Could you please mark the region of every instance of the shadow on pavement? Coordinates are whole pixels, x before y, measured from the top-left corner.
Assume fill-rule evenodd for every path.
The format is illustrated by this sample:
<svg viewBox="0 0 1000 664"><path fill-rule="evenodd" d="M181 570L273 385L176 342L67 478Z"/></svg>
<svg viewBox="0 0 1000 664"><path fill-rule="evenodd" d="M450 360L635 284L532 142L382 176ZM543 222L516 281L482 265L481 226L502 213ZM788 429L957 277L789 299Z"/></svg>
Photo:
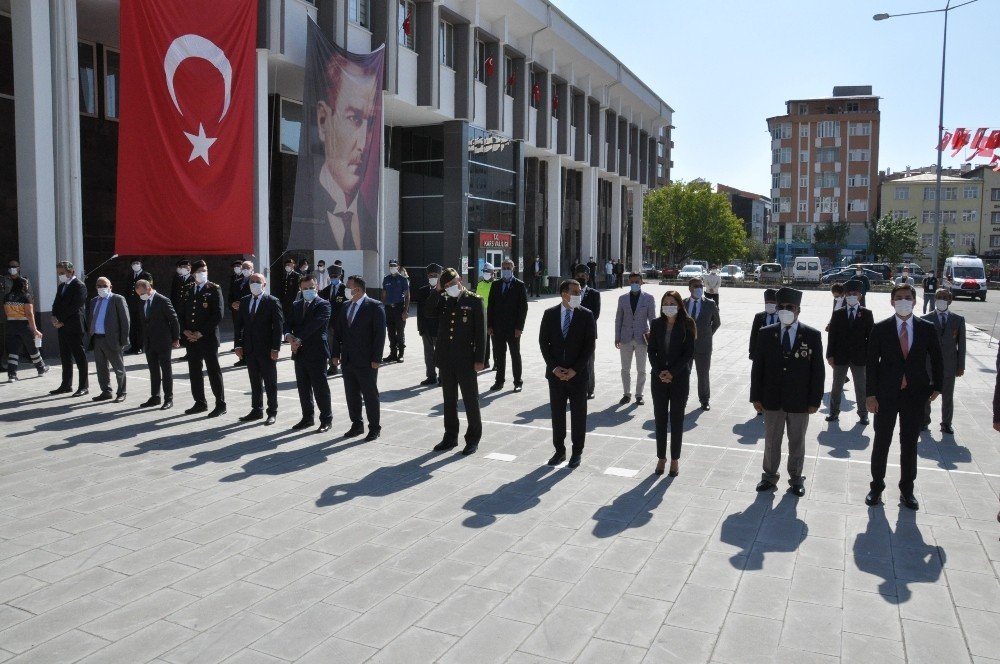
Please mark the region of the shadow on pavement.
<svg viewBox="0 0 1000 664"><path fill-rule="evenodd" d="M734 425L731 431L738 436L737 442L742 445L754 445L763 439L765 433L763 416L752 418L743 423Z"/></svg>
<svg viewBox="0 0 1000 664"><path fill-rule="evenodd" d="M805 522L797 517L798 498L789 493L784 494L778 503L774 506L774 492L767 491L758 493L753 503L742 512L728 515L723 521L720 533L720 541L742 549L730 557L731 564L738 569L751 570L762 570L767 553L788 553L796 551L809 533Z"/></svg>
<svg viewBox="0 0 1000 664"><path fill-rule="evenodd" d="M911 583L936 583L940 577L947 558L944 548L926 543L916 521L916 512L902 507L898 513L895 531L890 531L883 505L868 508L869 520L865 532L857 535L853 548L855 564L862 571L882 579L877 589L884 600L891 604L903 604L912 598Z"/></svg>
<svg viewBox="0 0 1000 664"><path fill-rule="evenodd" d="M500 515L510 515L522 513L537 506L541 501L541 496L549 491L561 480L573 473L569 468L556 469L552 467L544 466L532 471L523 477L500 486L493 493L480 495L470 499L463 505L463 509L474 512L463 521L463 525L470 528L481 528L494 524Z"/></svg>
<svg viewBox="0 0 1000 664"><path fill-rule="evenodd" d="M868 449L871 440L870 436L862 435L867 428L858 423L849 429L841 429L839 422L822 423L828 427L817 433L817 441L819 446L829 448L829 457L845 459L852 458L852 452Z"/></svg>
<svg viewBox="0 0 1000 664"><path fill-rule="evenodd" d="M429 452L420 456L396 465L381 467L355 482L332 486L326 489L316 501L316 506L321 507L342 504L360 496L383 497L415 486L432 479L434 471L444 466L457 461L462 458L458 453ZM323 445L313 452L312 457L318 457L316 464L327 457ZM329 453L343 450L361 443L353 443L335 450L331 449ZM440 457L432 463L424 464L436 457Z"/></svg>
<svg viewBox="0 0 1000 664"><path fill-rule="evenodd" d="M654 474L648 477L630 491L621 494L610 504L601 506L592 517L595 522L592 533L599 538L613 537L631 528L639 528L647 524L652 518L652 512L662 501L665 493L672 483L674 478L664 477L661 482L656 481L661 477Z"/></svg>

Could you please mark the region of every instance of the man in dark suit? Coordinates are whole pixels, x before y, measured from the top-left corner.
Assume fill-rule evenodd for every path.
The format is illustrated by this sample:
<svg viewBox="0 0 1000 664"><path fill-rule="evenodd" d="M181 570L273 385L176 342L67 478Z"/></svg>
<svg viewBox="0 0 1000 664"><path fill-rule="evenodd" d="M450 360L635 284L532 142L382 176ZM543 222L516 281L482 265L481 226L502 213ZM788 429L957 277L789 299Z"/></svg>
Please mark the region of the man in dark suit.
<svg viewBox="0 0 1000 664"><path fill-rule="evenodd" d="M615 278L616 287L619 288L623 287L623 285L625 270L624 262L619 259L615 259L613 271Z"/></svg>
<svg viewBox="0 0 1000 664"><path fill-rule="evenodd" d="M232 262L233 275L231 277L228 302L233 324L235 330L239 316L242 299L250 294L250 278L254 271L254 264L250 261L237 261ZM245 366L246 358L239 358L233 366ZM236 347L234 343L234 352Z"/></svg>
<svg viewBox="0 0 1000 664"><path fill-rule="evenodd" d="M123 402L126 398L126 373L124 361L124 351L129 346L130 332L130 322L127 303L123 296L112 292L112 286L109 279L102 276L96 280L97 296L92 299L88 307L87 331L84 347L94 352L94 360L100 392L92 401L108 401ZM109 365L115 374L117 390L115 398L111 392Z"/></svg>
<svg viewBox="0 0 1000 664"><path fill-rule="evenodd" d="M697 330L694 359L698 382L698 394L702 410L710 411L710 368L714 334L721 325L721 321L717 304L712 300L706 298L703 281L698 278L691 278L689 282L690 297L684 301L684 306L696 324Z"/></svg>
<svg viewBox="0 0 1000 664"><path fill-rule="evenodd" d="M546 366L552 422L554 454L547 463L554 466L566 461L566 407L569 402L572 429L571 436L572 447L568 467L575 468L580 465L585 442L587 410L587 379L588 367L595 350L596 324L592 313L581 306L582 298L581 284L574 280L565 280L560 285L561 304L545 310L540 327L539 344Z"/></svg>
<svg viewBox="0 0 1000 664"><path fill-rule="evenodd" d="M922 318L934 324L941 346L943 379L941 393L942 398L941 419L941 433L953 435L952 421L954 412L954 405L953 401L956 378L964 375L966 350L966 325L964 317L949 310L953 297L950 290L942 288L930 296L934 301L934 310ZM931 421L931 407L929 401L925 407L923 424L926 430Z"/></svg>
<svg viewBox="0 0 1000 664"><path fill-rule="evenodd" d="M865 402L867 348L869 336L874 325L873 313L860 304L862 284L854 279L844 283L845 304L833 312L828 328L827 362L833 369L833 381L830 396L830 414L825 418L827 422L838 421L843 390L849 369L853 377L858 415L863 426L867 426L868 418Z"/></svg>
<svg viewBox="0 0 1000 664"><path fill-rule="evenodd" d="M341 308L351 299L343 281L343 268L337 265L330 267L326 275L327 285L319 290L319 297L331 303L331 313L329 335L332 344L336 324ZM339 373L339 367L333 363L332 356L327 372L327 376L333 376ZM318 272L317 277L317 283L319 283L320 277Z"/></svg>
<svg viewBox="0 0 1000 664"><path fill-rule="evenodd" d="M76 276L73 264L68 261L61 261L56 266L59 284L57 288L51 311L51 323L57 330L62 370L62 379L59 387L49 393L51 394L71 393L74 397L88 394L87 356L84 347L85 315L87 296L86 286ZM72 388L74 363L78 372L78 389L74 393Z"/></svg>
<svg viewBox="0 0 1000 664"><path fill-rule="evenodd" d="M290 343L294 363L296 380L302 412L302 419L291 428L301 430L315 426L314 410L319 409L319 426L316 433L328 432L332 424L331 397L325 371L331 357L328 342L328 331L331 307L329 302L318 297L315 278L302 275L299 279L300 298L294 301L291 315L286 321L285 340Z"/></svg>
<svg viewBox="0 0 1000 664"><path fill-rule="evenodd" d="M506 259L501 262L501 279L493 283L489 293L487 307L487 331L493 342L496 378L489 391L499 391L504 385L506 373L507 350L510 349L514 390L520 393L523 383L520 344L528 309L527 292L525 285L522 281L514 277L514 265L512 260Z"/></svg>
<svg viewBox="0 0 1000 664"><path fill-rule="evenodd" d="M912 315L916 299L915 289L909 285L903 284L893 287L890 297L896 315L875 324L869 339L866 374L867 384L867 410L875 415L875 432L871 460L872 483L865 500L868 506L877 505L884 490L887 460L897 417L899 421L901 478L899 484L903 505L916 511L919 505L913 493L917 469L917 440L926 405L940 394L943 379L940 341L933 324Z"/></svg>
<svg viewBox="0 0 1000 664"><path fill-rule="evenodd" d="M295 258L289 257L284 262L284 272L281 277L281 286L278 297L282 303L286 324L290 321L292 313L292 307L298 296L300 291L299 280L303 275L296 270L297 262Z"/></svg>
<svg viewBox="0 0 1000 664"><path fill-rule="evenodd" d="M531 295L536 297L540 296L540 292L543 284L544 279L545 267L541 255L537 255L530 268L531 280L530 282L532 286L531 291Z"/></svg>
<svg viewBox="0 0 1000 664"><path fill-rule="evenodd" d="M423 351L426 373L425 379L419 383L423 386L437 385L438 380L434 357L435 353L435 347L438 331L438 318L430 316L427 304L431 291L435 290L443 267L438 264L432 263L425 268L425 272L428 282L415 291L413 298L417 305L417 329L423 343Z"/></svg>
<svg viewBox="0 0 1000 664"><path fill-rule="evenodd" d="M127 304L130 323L129 353L134 354L142 354L143 350L142 341L142 329L139 322L142 312L142 301L136 296L135 285L140 279L152 283L154 279L149 271L144 270L141 259L137 257L131 260L128 278L124 280L124 294Z"/></svg>
<svg viewBox="0 0 1000 664"><path fill-rule="evenodd" d="M215 400L215 407L207 417L214 418L226 413L226 405L222 372L219 364L218 353L220 342L219 326L224 314L224 305L221 287L208 280L207 264L201 259L192 264L194 280L185 287L181 318L182 331L188 347L187 361L194 405L186 410L184 414L196 414L208 411L204 387L203 365L207 374Z"/></svg>
<svg viewBox="0 0 1000 664"><path fill-rule="evenodd" d="M266 278L261 273L252 273L249 278L248 286L250 293L244 296L237 311L234 346L234 353L246 365L251 388L251 412L239 419L244 422L264 419L264 393L267 397L267 407L265 425L271 425L275 423L278 406L277 399L277 374L276 365L279 355L284 325L283 311L279 300L265 292Z"/></svg>
<svg viewBox="0 0 1000 664"><path fill-rule="evenodd" d="M173 393L171 358L172 349L180 347L180 328L178 316L170 300L155 290L150 281L140 280L135 283L135 291L142 305L139 314L139 319L131 322L141 328L142 336L142 343L150 375L151 389L151 397L139 406L145 408L161 405L161 410L167 410L173 407L172 399ZM163 389L163 401L160 396L161 380Z"/></svg>
<svg viewBox="0 0 1000 664"><path fill-rule="evenodd" d="M332 339L331 359L335 365L342 364L345 398L351 423L350 429L344 434L345 439L363 434L362 404L368 421L369 431L365 441L374 441L380 437L380 406L377 379L386 337L386 313L380 302L366 296L366 283L361 276L356 275L348 278L347 286L351 294L351 300L342 309L334 326L335 332Z"/></svg>
<svg viewBox="0 0 1000 664"><path fill-rule="evenodd" d="M581 306L592 313L596 324L601 312L601 298L599 290L593 285L597 283L591 276L592 272L583 268L587 266L579 265L576 270L577 281L581 282L582 290ZM596 383L596 374L594 366L595 350L590 359L588 366L587 399L594 399Z"/></svg>
<svg viewBox="0 0 1000 664"><path fill-rule="evenodd" d="M751 362L754 358L756 343L760 329L778 322L777 311L777 290L772 288L766 288L763 293L764 301L764 311L758 312L753 319L751 326L749 342L748 355Z"/></svg>
<svg viewBox="0 0 1000 664"><path fill-rule="evenodd" d="M798 321L802 292L791 288L783 287L776 292L779 323L761 329L757 340L751 376L751 400L756 408L764 413L765 443L762 478L756 487L757 491L775 490L779 476L782 442L786 428L788 436L788 454L787 469L791 494L800 497L805 494L803 471L805 453L804 442L809 416L817 411L822 402L825 374L821 333L817 330Z"/></svg>
<svg viewBox="0 0 1000 664"><path fill-rule="evenodd" d="M191 267L192 265L191 261L187 259L177 261L175 274L172 279L170 299L176 313L181 317L183 313L183 302L187 286L193 283L193 279ZM187 339L182 334L181 339L181 345L186 348L187 344ZM188 360L186 352L183 357L179 358L182 361Z"/></svg>
<svg viewBox="0 0 1000 664"><path fill-rule="evenodd" d="M461 393L467 420L466 443L461 454L470 455L476 452L482 435L482 427L479 404L477 373L483 370L486 357L486 338L485 309L482 299L464 287L461 277L454 268L447 268L442 273L437 285L426 301L428 316L438 320L438 337L435 343L435 363L438 368L442 392L445 430L443 440L434 447L434 451L448 451L458 446L459 423L457 408L458 394Z"/></svg>
<svg viewBox="0 0 1000 664"><path fill-rule="evenodd" d="M592 255L586 265L588 272L588 283L595 287L598 285L598 264Z"/></svg>

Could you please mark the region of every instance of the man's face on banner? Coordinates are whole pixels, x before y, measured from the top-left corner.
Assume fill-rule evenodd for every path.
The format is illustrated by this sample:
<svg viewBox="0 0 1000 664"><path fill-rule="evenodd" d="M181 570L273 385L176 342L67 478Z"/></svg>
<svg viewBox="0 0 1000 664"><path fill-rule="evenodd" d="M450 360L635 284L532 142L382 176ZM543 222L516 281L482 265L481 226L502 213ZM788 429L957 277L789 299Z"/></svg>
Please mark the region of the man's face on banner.
<svg viewBox="0 0 1000 664"><path fill-rule="evenodd" d="M327 76L331 88L327 101L319 101L317 111L317 122L319 135L324 145L325 159L324 166L345 195L347 204L351 203L357 194L365 168L365 152L375 113L376 80L374 76L352 63L340 61L343 66L337 77ZM332 59L329 67L337 66Z"/></svg>

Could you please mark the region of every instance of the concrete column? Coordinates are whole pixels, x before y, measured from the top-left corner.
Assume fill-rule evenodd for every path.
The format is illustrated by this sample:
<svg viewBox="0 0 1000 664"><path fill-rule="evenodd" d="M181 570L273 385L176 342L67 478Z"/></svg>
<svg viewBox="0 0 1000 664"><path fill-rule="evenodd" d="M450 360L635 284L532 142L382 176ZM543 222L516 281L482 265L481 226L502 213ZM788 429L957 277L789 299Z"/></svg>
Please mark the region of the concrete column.
<svg viewBox="0 0 1000 664"><path fill-rule="evenodd" d="M397 18L398 8L398 0L372 0L370 7L373 38L371 43L374 48L381 44L385 43L385 68L384 72L385 82L384 88L386 92L393 94L398 93L398 39L397 32L398 22Z"/></svg>
<svg viewBox="0 0 1000 664"><path fill-rule="evenodd" d="M597 256L597 231L598 169L594 167L583 167L582 172L581 211L581 256L585 261L591 256Z"/></svg>
<svg viewBox="0 0 1000 664"><path fill-rule="evenodd" d="M559 108L557 109L558 129L558 135L554 144L556 149L559 154L568 155L572 156L572 147L570 144L570 117L572 106L572 91L567 82L559 82L556 86L557 92L559 99Z"/></svg>
<svg viewBox="0 0 1000 664"><path fill-rule="evenodd" d="M268 49L256 49L256 88L257 94L255 108L255 141L254 146L255 172L253 212L253 252L256 266L270 281L269 270L270 261L269 182L269 125L268 102Z"/></svg>
<svg viewBox="0 0 1000 664"><path fill-rule="evenodd" d="M575 145L573 146L574 158L576 161L589 163L587 149L589 144L588 137L588 132L592 130L588 121L590 112L589 101L585 95L581 94L574 94L575 104L575 116L574 121L576 125L576 134Z"/></svg>
<svg viewBox="0 0 1000 664"><path fill-rule="evenodd" d="M454 24L455 68L455 118L472 121L473 109L474 61L474 31L471 24Z"/></svg>
<svg viewBox="0 0 1000 664"><path fill-rule="evenodd" d="M643 131L639 131L638 156L639 169L635 179L643 184L648 184L648 150L649 146L648 135Z"/></svg>
<svg viewBox="0 0 1000 664"><path fill-rule="evenodd" d="M546 198L547 207L546 214L546 233L547 241L546 254L544 258L550 278L561 276L561 250L562 230L561 226L562 210L561 170L562 161L559 156L545 158L547 165Z"/></svg>
<svg viewBox="0 0 1000 664"><path fill-rule="evenodd" d="M23 274L33 283L36 311L49 311L56 287L55 265L56 261L56 199L53 126L54 122L51 37L49 4L33 0L12 0L13 69L15 91L14 112L19 253Z"/></svg>
<svg viewBox="0 0 1000 664"><path fill-rule="evenodd" d="M620 177L611 177L611 217L610 222L611 244L611 258L624 259L622 248L623 222L622 205L622 182Z"/></svg>
<svg viewBox="0 0 1000 664"><path fill-rule="evenodd" d="M548 148L555 151L555 139L551 134L551 100L552 96L551 75L548 71L536 73L536 79L540 89L539 109L531 109L537 113L536 136L536 146L540 148Z"/></svg>
<svg viewBox="0 0 1000 664"><path fill-rule="evenodd" d="M640 180L639 153L639 131L637 125L629 124L629 157L630 161L629 174L629 178L637 182L641 181Z"/></svg>
<svg viewBox="0 0 1000 664"><path fill-rule="evenodd" d="M633 205L633 219L631 229L632 239L631 270L637 272L641 272L643 255L643 203L642 188L639 184L631 186Z"/></svg>
<svg viewBox="0 0 1000 664"><path fill-rule="evenodd" d="M618 116L612 110L610 114L606 114L604 119L605 123L604 130L607 142L606 169L609 173L618 173Z"/></svg>
<svg viewBox="0 0 1000 664"><path fill-rule="evenodd" d="M439 38L439 6L437 2L418 2L415 7L415 13L416 31L414 43L418 56L418 67L417 97L419 105L434 108L439 108L439 91L440 65L438 44Z"/></svg>
<svg viewBox="0 0 1000 664"><path fill-rule="evenodd" d="M513 122L513 139L518 140L526 140L527 138L529 124L528 113L533 110L530 106L530 71L524 58L513 58L513 66L516 78L514 87Z"/></svg>
<svg viewBox="0 0 1000 664"><path fill-rule="evenodd" d="M468 208L467 195L469 188L468 159L468 122L460 120L443 122L444 185L443 192L443 235L442 266L461 270L462 264L469 261L468 238ZM469 272L462 275L468 284Z"/></svg>
<svg viewBox="0 0 1000 664"><path fill-rule="evenodd" d="M316 21L323 34L343 48L347 46L347 3L331 0L317 0L315 4L317 8L317 17Z"/></svg>
<svg viewBox="0 0 1000 664"><path fill-rule="evenodd" d="M628 178L629 156L629 142L630 134L627 121L619 115L618 120L618 137L617 144L618 150L617 157L618 175Z"/></svg>
<svg viewBox="0 0 1000 664"><path fill-rule="evenodd" d="M591 166L598 167L604 167L600 160L601 152L604 139L605 114L596 101L592 101L588 99L588 124L591 133L590 138L590 152L588 162Z"/></svg>
<svg viewBox="0 0 1000 664"><path fill-rule="evenodd" d="M56 247L59 258L73 261L79 274L85 273L84 258L81 189L80 127L79 110L78 47L76 3L62 0L49 0L51 32L52 93L54 140L58 149L55 161Z"/></svg>
<svg viewBox="0 0 1000 664"><path fill-rule="evenodd" d="M505 84L503 45L497 42L486 42L487 57L492 57L494 64L494 74L486 78L486 129L491 130L502 130L503 116L503 92Z"/></svg>

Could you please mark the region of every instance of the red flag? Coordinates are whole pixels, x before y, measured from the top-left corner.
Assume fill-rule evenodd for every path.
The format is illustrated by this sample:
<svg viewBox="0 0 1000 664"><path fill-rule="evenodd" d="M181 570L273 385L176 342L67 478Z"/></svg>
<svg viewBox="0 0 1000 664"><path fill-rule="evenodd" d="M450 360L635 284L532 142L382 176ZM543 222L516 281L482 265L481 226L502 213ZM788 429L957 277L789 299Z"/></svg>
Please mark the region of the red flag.
<svg viewBox="0 0 1000 664"><path fill-rule="evenodd" d="M252 252L256 54L255 50L257 3L253 0L128 0L121 2L121 117L119 131L116 248L118 254L235 254Z"/></svg>
<svg viewBox="0 0 1000 664"><path fill-rule="evenodd" d="M559 106L559 98L558 94L554 94L552 100L552 108L553 112L558 112Z"/></svg>
<svg viewBox="0 0 1000 664"><path fill-rule="evenodd" d="M540 101L541 95L540 85L536 82L532 87L532 97L534 102L537 103Z"/></svg>
<svg viewBox="0 0 1000 664"><path fill-rule="evenodd" d="M507 80L507 86L511 88L515 87L516 81L516 74L515 72L511 72Z"/></svg>
<svg viewBox="0 0 1000 664"><path fill-rule="evenodd" d="M947 149L951 141L953 135L950 131L944 130L941 141L937 149L940 151Z"/></svg>
<svg viewBox="0 0 1000 664"><path fill-rule="evenodd" d="M969 132L963 128L957 128L953 137L951 146L953 150L951 156L954 157L968 144L970 137Z"/></svg>
<svg viewBox="0 0 1000 664"><path fill-rule="evenodd" d="M408 36L411 34L412 26L411 15L408 14L404 19L402 26L403 31L406 36Z"/></svg>
<svg viewBox="0 0 1000 664"><path fill-rule="evenodd" d="M973 150L978 150L987 130L986 128L979 128L974 135L970 143L970 148Z"/></svg>
<svg viewBox="0 0 1000 664"><path fill-rule="evenodd" d="M485 63L485 69L487 77L492 77L495 71L495 67L494 60L492 56L486 58Z"/></svg>
<svg viewBox="0 0 1000 664"><path fill-rule="evenodd" d="M993 130L980 144L973 156L987 158L993 157L994 151L995 150L1000 147L1000 130Z"/></svg>

